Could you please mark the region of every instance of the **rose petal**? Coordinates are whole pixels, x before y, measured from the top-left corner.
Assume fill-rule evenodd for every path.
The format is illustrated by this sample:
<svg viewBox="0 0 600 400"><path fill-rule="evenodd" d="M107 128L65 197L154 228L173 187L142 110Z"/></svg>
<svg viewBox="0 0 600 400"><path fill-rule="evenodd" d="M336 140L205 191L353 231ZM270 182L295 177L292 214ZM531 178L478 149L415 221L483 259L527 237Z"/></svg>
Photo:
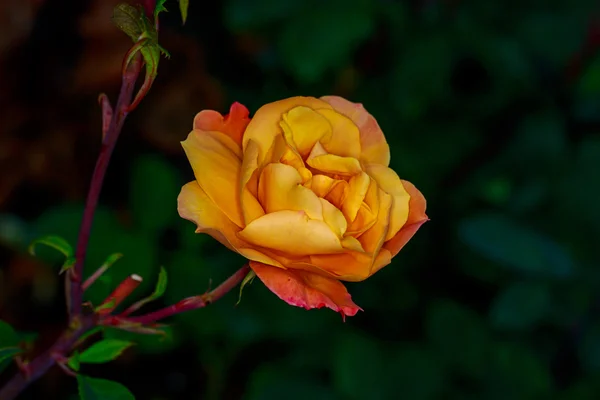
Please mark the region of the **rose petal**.
<svg viewBox="0 0 600 400"><path fill-rule="evenodd" d="M429 220L425 212L426 210L426 200L420 191L410 182L402 180L402 184L405 189L410 194L409 209L409 214L406 223L398 233L391 239L384 244L384 247L391 252L392 256L395 256L417 231L421 225Z"/></svg>
<svg viewBox="0 0 600 400"><path fill-rule="evenodd" d="M248 249L249 245L241 240L237 235L240 228L231 221L212 201L195 180L183 186L178 197L178 212L181 217L195 223L197 226L196 233L206 233L213 237L231 250L238 252L249 259L272 265L277 265L282 267L280 263L276 261L271 257L255 249Z"/></svg>
<svg viewBox="0 0 600 400"><path fill-rule="evenodd" d="M306 161L309 166L320 171L331 174L335 174L347 176L351 176L362 172L360 162L355 158L347 157L343 157L327 153L318 141L313 148L313 149Z"/></svg>
<svg viewBox="0 0 600 400"><path fill-rule="evenodd" d="M358 238L366 252L372 253L374 257L378 254L384 242L389 227L392 202L392 197L388 194L380 190L379 197L380 201L379 208L379 212L375 224L369 229L368 229Z"/></svg>
<svg viewBox="0 0 600 400"><path fill-rule="evenodd" d="M402 184L410 196L409 208L410 212L407 221L400 231L390 240L384 243L382 248L373 266L372 275L382 268L390 263L392 258L401 250L423 224L429 220L425 213L426 209L426 200L419 190L410 182L402 180Z"/></svg>
<svg viewBox="0 0 600 400"><path fill-rule="evenodd" d="M345 234L347 227L347 222L342 212L336 207L327 200L322 198L318 198L322 204L323 220L337 236L341 238Z"/></svg>
<svg viewBox="0 0 600 400"><path fill-rule="evenodd" d="M398 175L391 168L376 164L372 164L365 167L367 172L377 183L381 189L393 197L392 209L390 219L390 224L385 241L390 240L403 227L407 220L409 213L409 205L410 195L405 189Z"/></svg>
<svg viewBox="0 0 600 400"><path fill-rule="evenodd" d="M248 145L245 150L241 168L240 187L240 200L243 219L246 225L256 219L266 214L257 198L258 192L258 147L255 142L249 141Z"/></svg>
<svg viewBox="0 0 600 400"><path fill-rule="evenodd" d="M248 109L240 103L236 102L231 105L229 114L222 116L219 112L211 110L203 110L194 117L193 128L205 131L218 131L226 134L241 146L244 132L247 126L250 121Z"/></svg>
<svg viewBox="0 0 600 400"><path fill-rule="evenodd" d="M238 233L239 237L249 243L293 255L303 255L337 253L343 250L339 239L324 221L310 219L305 212L285 210L267 214L255 220Z"/></svg>
<svg viewBox="0 0 600 400"><path fill-rule="evenodd" d="M342 210L349 222L354 221L368 191L371 181L370 177L364 172L351 177L348 182L348 187L347 194L342 204Z"/></svg>
<svg viewBox="0 0 600 400"><path fill-rule="evenodd" d="M323 220L323 209L320 201L313 191L301 185L302 181L302 177L296 169L288 165L271 163L267 165L262 171L259 182L258 193L258 199L264 208L266 213L270 213L284 210L303 211L312 219Z"/></svg>
<svg viewBox="0 0 600 400"><path fill-rule="evenodd" d="M337 280L329 278L310 272L295 270L285 270L256 262L250 262L250 267L267 287L281 299L289 304L307 309L326 307L341 313L343 317L348 316L353 316L361 309L353 302L349 293L342 283Z"/></svg>
<svg viewBox="0 0 600 400"><path fill-rule="evenodd" d="M365 110L361 103L353 103L343 98L336 96L325 96L320 99L330 104L336 111L345 115L355 123L360 132L360 139L362 152L360 159L366 163L374 163L388 166L390 159L389 147L386 141L383 133L374 117Z"/></svg>
<svg viewBox="0 0 600 400"><path fill-rule="evenodd" d="M340 254L314 255L310 255L310 264L320 270L325 271L340 280L354 282L363 281L369 277L373 261L373 255L369 253L351 251L346 253ZM295 267L296 263L291 265Z"/></svg>
<svg viewBox="0 0 600 400"><path fill-rule="evenodd" d="M283 114L296 107L301 106L305 106L314 110L319 109L330 109L331 107L328 103L313 97L293 97L264 105L258 110L246 128L243 139L243 148L245 149L249 140L254 140L257 144L259 148L259 164L262 164L277 135L281 134L282 130L279 124Z"/></svg>
<svg viewBox="0 0 600 400"><path fill-rule="evenodd" d="M283 115L280 125L283 130L286 140L293 145L301 156L306 157L310 152L316 142L323 141L330 141L332 133L332 127L327 118L307 107L301 106L292 109Z"/></svg>
<svg viewBox="0 0 600 400"><path fill-rule="evenodd" d="M361 154L360 133L358 128L354 122L348 117L334 110L322 109L316 111L328 120L330 125L330 138L322 138L321 142L328 153L334 154L339 156L356 158L360 158Z"/></svg>
<svg viewBox="0 0 600 400"><path fill-rule="evenodd" d="M178 202L178 212L181 217L197 224L196 234L202 232L208 234L235 252L237 247L242 243L237 236L240 228L231 221L214 203L201 188L196 181L192 181L183 186L177 200Z"/></svg>
<svg viewBox="0 0 600 400"><path fill-rule="evenodd" d="M214 131L207 131L193 130L182 144L191 165L199 185L212 201L239 227L243 227L243 221L239 197L237 196L240 179L241 161L241 149L230 137L223 133Z"/></svg>

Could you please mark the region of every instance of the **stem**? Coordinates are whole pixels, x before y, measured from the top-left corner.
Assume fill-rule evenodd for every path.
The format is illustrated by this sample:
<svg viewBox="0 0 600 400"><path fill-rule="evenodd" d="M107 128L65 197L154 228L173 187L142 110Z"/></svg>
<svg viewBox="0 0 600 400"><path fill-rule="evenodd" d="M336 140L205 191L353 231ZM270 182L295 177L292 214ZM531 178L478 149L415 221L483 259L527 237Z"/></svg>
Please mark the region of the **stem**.
<svg viewBox="0 0 600 400"><path fill-rule="evenodd" d="M164 318L187 311L205 307L206 306L222 297L240 283L250 271L250 267L246 264L212 291L202 295L189 297L180 301L175 304L141 316L128 318L127 321L144 325L153 323Z"/></svg>
<svg viewBox="0 0 600 400"><path fill-rule="evenodd" d="M76 260L75 266L69 271L67 278L69 313L71 318L81 314L83 293L82 282L83 268L95 211L109 161L126 118L136 82L142 67L142 60L138 53L124 71L121 88L114 113L110 120L95 167L92 177L79 233L75 256Z"/></svg>
<svg viewBox="0 0 600 400"><path fill-rule="evenodd" d="M36 380L46 373L56 362L56 355L65 355L69 354L74 345L82 335L97 323L95 315L89 315L81 318L77 317L73 319L73 327L62 334L51 348L46 351L36 358L30 363L26 365L26 373L20 372L14 375L12 379L0 390L0 399L5 400L13 400L32 382Z"/></svg>

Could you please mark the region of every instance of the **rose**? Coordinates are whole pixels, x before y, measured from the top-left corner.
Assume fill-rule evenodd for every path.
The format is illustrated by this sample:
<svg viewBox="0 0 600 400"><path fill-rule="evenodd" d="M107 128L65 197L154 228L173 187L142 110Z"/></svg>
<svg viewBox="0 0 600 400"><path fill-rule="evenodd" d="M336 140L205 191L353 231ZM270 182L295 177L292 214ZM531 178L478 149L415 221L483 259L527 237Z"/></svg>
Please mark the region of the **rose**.
<svg viewBox="0 0 600 400"><path fill-rule="evenodd" d="M238 103L233 104L227 117L208 109L195 116L192 132L182 144L197 179L183 186L178 199L179 215L197 224L197 232L207 233L232 250L248 258L252 269L270 290L289 304L310 308L328 307L351 317L360 309L353 301L341 281L362 281L386 266L426 220L426 202L422 194L410 183L401 179L388 166L390 158L389 147L377 122L362 106L338 97L329 96L321 98L295 97L268 104L259 109L250 121L248 109Z"/></svg>

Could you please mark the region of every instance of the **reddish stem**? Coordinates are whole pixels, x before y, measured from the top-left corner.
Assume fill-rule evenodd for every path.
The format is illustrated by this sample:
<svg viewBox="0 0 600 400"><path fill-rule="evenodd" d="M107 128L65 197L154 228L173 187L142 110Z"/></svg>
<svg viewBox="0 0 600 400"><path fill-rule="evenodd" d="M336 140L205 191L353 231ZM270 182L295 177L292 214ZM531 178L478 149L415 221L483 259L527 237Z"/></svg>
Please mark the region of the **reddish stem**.
<svg viewBox="0 0 600 400"><path fill-rule="evenodd" d="M135 274L128 277L118 285L116 289L107 297L97 310L97 313L101 316L108 315L132 293L142 282L142 278L138 275Z"/></svg>
<svg viewBox="0 0 600 400"><path fill-rule="evenodd" d="M136 82L142 67L142 59L139 54L134 57L125 70L122 79L122 83L114 114L112 116L102 144L101 150L93 173L84 211L75 254L76 264L67 275L69 313L71 318L81 314L83 293L82 282L83 268L95 211L98 202L99 196L109 161L129 110L129 106L132 98ZM103 113L108 110L103 106Z"/></svg>
<svg viewBox="0 0 600 400"><path fill-rule="evenodd" d="M57 355L65 355L69 354L74 345L81 336L87 331L97 324L97 315L88 315L81 318L77 317L73 319L72 328L64 332L55 343L52 347L37 357L26 366L26 371L20 372L14 375L12 379L0 390L0 399L5 400L13 400L32 382L44 375L56 362Z"/></svg>
<svg viewBox="0 0 600 400"><path fill-rule="evenodd" d="M136 323L144 325L150 324L176 314L204 307L217 300L226 294L241 282L250 271L250 267L246 264L212 291L202 295L189 297L180 301L177 303L147 314L140 316L127 318L128 322Z"/></svg>

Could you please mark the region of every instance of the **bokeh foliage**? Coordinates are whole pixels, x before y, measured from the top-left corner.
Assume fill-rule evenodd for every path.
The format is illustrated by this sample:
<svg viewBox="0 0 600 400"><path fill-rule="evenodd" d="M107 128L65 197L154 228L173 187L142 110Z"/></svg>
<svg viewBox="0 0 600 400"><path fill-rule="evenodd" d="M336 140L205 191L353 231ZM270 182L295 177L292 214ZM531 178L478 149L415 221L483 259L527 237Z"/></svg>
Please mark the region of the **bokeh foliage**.
<svg viewBox="0 0 600 400"><path fill-rule="evenodd" d="M143 399L243 398L248 399L540 399L583 400L600 398L600 283L598 241L600 230L600 66L597 2L589 0L516 1L264 0L229 0L222 2L191 2L187 25L181 28L176 12L166 14L163 29L191 39L190 46L202 46L207 73L220 84L223 113L230 102L239 101L254 111L262 104L288 96L338 94L361 103L377 118L391 145L391 167L425 193L430 220L391 264L366 282L347 284L353 298L365 311L343 323L338 315L326 310L308 311L288 306L268 291L258 280L245 288L241 303L235 308L236 293L207 308L173 318L166 337L106 332L106 337L140 341L122 360L102 369L89 368L97 376L118 380ZM244 261L207 236L193 234L194 226L178 217L175 206L179 188L193 177L181 151L173 154L146 143L134 146L125 138L125 149L117 152L106 199L96 218L85 272L90 273L112 252L125 254L86 295L96 304L124 277L134 272L146 278L137 294L150 293L162 264L170 275L164 301L167 305L187 296L201 293L233 273ZM2 230L4 241L25 248L28 239L52 233L75 243L82 207L82 199L44 205L41 215L3 210L2 227L13 226L17 217L20 229ZM159 70L164 87L155 86L148 97L158 97L173 77ZM171 126L189 126L197 109L180 116ZM148 117L149 104L136 109L137 126ZM0 326L0 341L14 340L15 333ZM173 141L183 140L188 131L166 132ZM45 257L49 264L60 264L49 252Z"/></svg>

